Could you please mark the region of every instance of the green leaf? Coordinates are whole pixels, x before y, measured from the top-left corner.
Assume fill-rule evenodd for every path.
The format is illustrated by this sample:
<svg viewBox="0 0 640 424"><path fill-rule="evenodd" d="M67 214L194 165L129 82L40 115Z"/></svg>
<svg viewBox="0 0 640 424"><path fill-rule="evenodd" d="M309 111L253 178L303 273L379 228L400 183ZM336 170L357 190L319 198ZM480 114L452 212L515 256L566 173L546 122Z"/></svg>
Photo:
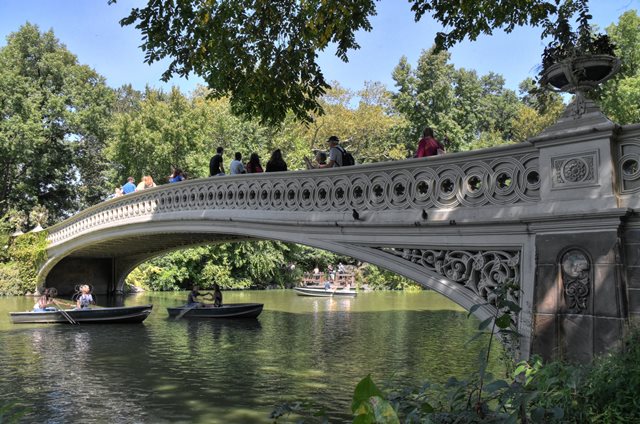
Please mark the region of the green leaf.
<svg viewBox="0 0 640 424"><path fill-rule="evenodd" d="M534 422L538 423L542 423L544 422L545 414L545 409L540 407L535 407L531 412L531 418Z"/></svg>
<svg viewBox="0 0 640 424"><path fill-rule="evenodd" d="M485 386L485 390L491 393L501 389L506 389L510 387L508 383L506 381L502 380L497 380L490 383Z"/></svg>
<svg viewBox="0 0 640 424"><path fill-rule="evenodd" d="M420 407L420 410L424 413L431 413L435 412L435 410L433 406L429 403L428 402L424 402Z"/></svg>
<svg viewBox="0 0 640 424"><path fill-rule="evenodd" d="M493 317L490 317L481 322L478 327L478 330L481 331L487 328L493 321Z"/></svg>
<svg viewBox="0 0 640 424"><path fill-rule="evenodd" d="M360 408L363 403L367 403L371 397L378 396L376 397L384 398L384 396L380 390L377 387L371 378L371 375L369 374L358 383L355 390L352 403L352 412L356 412Z"/></svg>
<svg viewBox="0 0 640 424"><path fill-rule="evenodd" d="M471 307L468 312L467 317L469 317L476 311L480 308L487 305L486 303L481 303L483 304L476 304Z"/></svg>
<svg viewBox="0 0 640 424"><path fill-rule="evenodd" d="M502 329L505 329L511 326L511 319L510 315L506 314L504 314L496 319L496 326Z"/></svg>

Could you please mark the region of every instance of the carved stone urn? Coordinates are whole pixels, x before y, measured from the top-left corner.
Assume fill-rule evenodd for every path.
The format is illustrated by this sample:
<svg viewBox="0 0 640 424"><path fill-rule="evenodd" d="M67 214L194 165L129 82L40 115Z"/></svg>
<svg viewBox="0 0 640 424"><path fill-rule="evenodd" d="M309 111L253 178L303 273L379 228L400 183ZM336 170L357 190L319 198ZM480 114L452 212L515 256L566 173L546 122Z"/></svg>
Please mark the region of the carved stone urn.
<svg viewBox="0 0 640 424"><path fill-rule="evenodd" d="M586 55L568 59L552 65L543 73L541 82L544 84L557 91L573 93L582 92L586 92L596 87L609 79L617 73L620 67L620 60L614 56L606 55Z"/></svg>
<svg viewBox="0 0 640 424"><path fill-rule="evenodd" d="M612 77L620 70L620 60L614 56L602 54L597 55L590 55L578 56L561 61L550 66L543 72L540 83L553 91L573 93L575 97L574 101L567 107L564 116L574 119L579 118L594 106L593 102L587 99L585 94Z"/></svg>

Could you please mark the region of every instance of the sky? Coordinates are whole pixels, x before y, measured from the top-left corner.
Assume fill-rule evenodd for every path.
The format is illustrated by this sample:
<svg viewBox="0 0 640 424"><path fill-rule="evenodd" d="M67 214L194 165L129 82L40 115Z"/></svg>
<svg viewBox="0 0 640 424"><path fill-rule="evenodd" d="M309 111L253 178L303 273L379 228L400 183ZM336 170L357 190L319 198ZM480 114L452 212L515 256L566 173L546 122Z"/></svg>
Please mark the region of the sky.
<svg viewBox="0 0 640 424"><path fill-rule="evenodd" d="M192 90L203 81L195 76L185 79L174 78L166 84L159 79L168 62L149 65L144 63L144 54L140 48L141 38L139 31L132 27L121 27L118 21L127 15L131 7L143 5L142 1L120 0L114 5L108 5L106 0L0 0L0 47L6 45L6 36L27 22L38 25L43 32L52 28L56 36L78 58L79 62L90 66L106 78L109 85L115 88L130 82L136 90L148 86L167 89L176 84L184 93ZM362 48L348 53L349 63L344 63L335 56L335 48L320 53L319 62L327 81L337 81L344 87L354 90L363 89L365 81L378 81L393 89L392 72L402 56L406 56L410 64L415 65L422 51L431 47L436 33L442 28L427 15L416 24L408 0L378 0L377 15L371 18L373 31L357 33L356 39ZM540 39L541 28L519 28L509 34L497 30L492 36L482 36L474 42L464 41L451 49L451 62L458 68L475 69L481 76L491 71L505 76L507 87L516 90L520 82L528 77L535 77L545 43ZM627 10L640 10L640 0L590 0L593 22L602 29L617 21L619 16Z"/></svg>

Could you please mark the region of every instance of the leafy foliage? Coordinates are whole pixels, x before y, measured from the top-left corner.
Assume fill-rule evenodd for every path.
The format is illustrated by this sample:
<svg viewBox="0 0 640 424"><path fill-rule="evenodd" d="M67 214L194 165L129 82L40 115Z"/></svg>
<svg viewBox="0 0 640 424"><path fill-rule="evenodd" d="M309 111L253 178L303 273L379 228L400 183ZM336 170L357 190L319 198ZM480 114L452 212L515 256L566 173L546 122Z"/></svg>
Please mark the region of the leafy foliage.
<svg viewBox="0 0 640 424"><path fill-rule="evenodd" d="M132 9L129 15L121 20L121 25L135 25L143 35L142 49L146 52L145 61L150 63L169 58L171 62L162 77L167 80L173 75L186 76L193 73L202 77L211 89L211 95L217 98L229 96L233 113L260 119L262 123L277 124L284 122L290 110L299 119L309 123L324 110L319 100L329 87L316 60L318 52L335 45L337 57L346 62L348 50L357 49L356 32L372 30L368 17L376 15L375 0L356 0L348 2L337 0L312 0L301 2L290 0L274 0L267 2L256 0L223 0L207 2L195 1L149 0L146 7ZM437 51L446 49L467 38L474 40L481 34L491 34L494 29L501 28L508 32L521 25L544 25L553 17L575 9L576 4L586 4L586 0L496 2L419 0L409 0L417 22L426 13L432 14L433 18L450 32L438 32L435 40Z"/></svg>
<svg viewBox="0 0 640 424"><path fill-rule="evenodd" d="M440 139L448 138L449 142L445 146L448 151L468 150L479 146L486 147L507 142L513 138L512 122L517 113L518 99L513 91L504 88L504 78L494 72L479 78L474 70L457 69L449 62L450 54L446 52L437 53L434 48L422 52L415 71L404 56L394 70L393 77L399 91L392 96L395 109L409 120L405 140L410 140L407 147L414 148L426 125L432 127Z"/></svg>
<svg viewBox="0 0 640 424"><path fill-rule="evenodd" d="M240 242L198 247L176 251L141 265L128 276L127 283L153 290L183 290L195 284L205 289L210 288L216 283L227 289L265 288L269 286L289 287L299 280L303 268L293 269L289 266L297 256L292 251L298 251L299 247L273 241L258 241L254 242Z"/></svg>
<svg viewBox="0 0 640 424"><path fill-rule="evenodd" d="M57 40L52 32L41 33L37 26L27 23L16 32L9 35L6 46L0 48L0 114L0 167L4 172L0 182L0 215L12 208L28 210L39 203L54 213L53 219L61 218L77 209L94 203L104 196L103 172L106 168L101 153L108 130L108 119L113 98L112 91L106 86L104 78L88 67L78 64L77 58Z"/></svg>
<svg viewBox="0 0 640 424"><path fill-rule="evenodd" d="M606 28L607 33L615 44L615 53L621 60L621 71L609 81L605 83L601 89L599 99L604 112L615 122L622 124L640 123L640 18L636 10L626 11L619 19L619 22Z"/></svg>
<svg viewBox="0 0 640 424"><path fill-rule="evenodd" d="M368 287L377 290L383 289L402 290L421 290L421 286L413 281L399 275L397 273L385 270L371 264L367 264L362 268L358 277L358 281L361 283L366 283Z"/></svg>
<svg viewBox="0 0 640 424"><path fill-rule="evenodd" d="M329 87L316 61L317 52L335 44L337 56L346 62L348 50L358 48L354 34L358 30L370 30L369 16L375 15L375 2L371 0L352 1L347 4L316 0L301 2L289 0L264 1L252 0L224 0L213 2L163 0L150 2L143 8L133 8L129 16L120 21L122 25L135 25L144 35L142 47L146 51L145 61L151 63L170 57L171 61L163 76L163 80L169 80L173 74L184 76L194 73L205 79L215 98L229 97L233 111L244 116L260 117L264 123L281 123L290 109L298 119L309 121L308 111L317 112L321 110L317 100Z"/></svg>
<svg viewBox="0 0 640 424"><path fill-rule="evenodd" d="M30 292L34 292L38 284L37 277L37 273L40 267L47 260L46 250L48 243L46 230L35 233L28 233L14 238L9 236L8 233L3 233L0 242L4 242L2 249L3 252L0 256L0 295L20 295Z"/></svg>

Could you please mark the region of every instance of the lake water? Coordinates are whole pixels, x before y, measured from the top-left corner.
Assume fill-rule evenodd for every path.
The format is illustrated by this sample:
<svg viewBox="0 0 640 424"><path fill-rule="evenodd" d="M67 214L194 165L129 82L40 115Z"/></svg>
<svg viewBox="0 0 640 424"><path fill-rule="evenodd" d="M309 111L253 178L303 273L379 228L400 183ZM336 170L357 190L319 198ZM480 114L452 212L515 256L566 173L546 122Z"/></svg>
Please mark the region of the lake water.
<svg viewBox="0 0 640 424"><path fill-rule="evenodd" d="M30 310L34 298L0 298L0 406L16 400L29 409L25 422L52 423L268 423L273 406L286 401L309 400L326 409L332 422L351 422L350 404L355 384L369 373L377 383L389 382L396 387L425 381L444 382L449 376L466 377L476 368L480 342L468 343L479 323L456 305L434 292L372 292L345 299L299 297L291 290L224 292L224 303L264 302L264 311L257 319L232 321L168 319L165 307L183 304L187 293L145 293L125 298L125 306L154 303L153 312L143 324L97 325L15 325L10 323L8 311ZM501 372L501 366L494 361L494 371Z"/></svg>

